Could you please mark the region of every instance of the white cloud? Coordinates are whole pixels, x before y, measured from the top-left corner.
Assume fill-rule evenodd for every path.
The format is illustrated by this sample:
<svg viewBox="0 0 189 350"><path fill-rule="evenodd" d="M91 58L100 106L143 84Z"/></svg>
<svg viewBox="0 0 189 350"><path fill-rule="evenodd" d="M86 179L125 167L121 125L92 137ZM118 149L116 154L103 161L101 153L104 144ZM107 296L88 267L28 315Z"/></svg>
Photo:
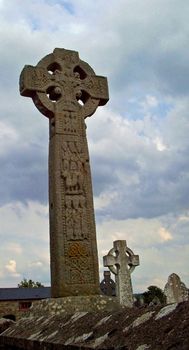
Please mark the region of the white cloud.
<svg viewBox="0 0 189 350"><path fill-rule="evenodd" d="M17 143L18 139L18 135L16 130L12 127L1 121L0 122L0 154L4 154L8 152L13 146L14 148L15 143Z"/></svg>
<svg viewBox="0 0 189 350"><path fill-rule="evenodd" d="M179 217L179 221L183 221L188 222L189 220L189 215L184 213L184 215L182 215Z"/></svg>
<svg viewBox="0 0 189 350"><path fill-rule="evenodd" d="M144 114L148 114L151 110L152 109L158 106L159 103L157 98L156 96L146 95L144 100L141 102L140 103L141 109Z"/></svg>
<svg viewBox="0 0 189 350"><path fill-rule="evenodd" d="M44 264L40 261L34 261L28 264L30 265L28 266L32 267L36 267L39 268L37 267L41 268L43 265Z"/></svg>
<svg viewBox="0 0 189 350"><path fill-rule="evenodd" d="M167 148L167 147L159 137L156 137L154 141L155 146L156 144L157 150L161 152L166 150Z"/></svg>
<svg viewBox="0 0 189 350"><path fill-rule="evenodd" d="M173 238L171 233L163 227L162 226L159 230L159 234L161 238L162 242L172 240Z"/></svg>
<svg viewBox="0 0 189 350"><path fill-rule="evenodd" d="M40 236L40 240L48 241L48 207L36 202L30 202L25 205L20 202L16 202L0 207L0 219L2 223L1 229L9 235L12 236L15 234L15 237L19 237L23 238L25 237L36 238ZM11 217L11 220L8 219Z"/></svg>
<svg viewBox="0 0 189 350"><path fill-rule="evenodd" d="M11 276L15 277L19 277L20 275L17 271L17 265L15 260L9 260L7 264L6 263L5 268L10 275L11 273Z"/></svg>
<svg viewBox="0 0 189 350"><path fill-rule="evenodd" d="M110 204L110 203L114 201L114 200L117 196L117 193L115 192L108 192L106 193L101 193L99 197L94 197L94 204L96 209L101 209L105 207Z"/></svg>
<svg viewBox="0 0 189 350"><path fill-rule="evenodd" d="M48 217L48 208L36 202L29 202L26 206L18 202L17 203L6 205L0 208L0 220L2 224L0 231L1 238L0 259L1 266L6 266L6 268L1 270L0 286L5 288L7 284L15 288L22 278L29 278L40 281L44 284L50 284L49 269L50 258L49 255L49 240ZM7 258L9 262L7 264Z"/></svg>

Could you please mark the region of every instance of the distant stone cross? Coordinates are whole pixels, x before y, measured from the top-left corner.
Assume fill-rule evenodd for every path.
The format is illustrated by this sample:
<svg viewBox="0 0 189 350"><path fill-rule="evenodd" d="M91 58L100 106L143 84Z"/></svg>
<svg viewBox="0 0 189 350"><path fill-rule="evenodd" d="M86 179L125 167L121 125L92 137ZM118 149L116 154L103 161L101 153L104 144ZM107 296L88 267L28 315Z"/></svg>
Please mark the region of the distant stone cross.
<svg viewBox="0 0 189 350"><path fill-rule="evenodd" d="M112 273L115 274L116 288L116 296L119 298L120 304L124 305L128 307L133 307L133 295L131 279L131 274L135 268L135 267L139 265L139 256L134 254L132 250L128 248L125 240L118 240L113 242L114 247L111 249L107 255L103 257L104 266L109 268Z"/></svg>
<svg viewBox="0 0 189 350"><path fill-rule="evenodd" d="M89 65L80 59L77 52L58 48L46 56L35 66L25 66L20 77L20 95L31 97L34 103L41 113L49 118L50 132L49 157L49 200L50 222L50 245L51 267L51 281L52 297L61 297L65 296L99 294L99 276L95 224L90 166L84 118L91 116L99 105L104 105L108 100L108 92L107 81L105 77L97 76Z"/></svg>

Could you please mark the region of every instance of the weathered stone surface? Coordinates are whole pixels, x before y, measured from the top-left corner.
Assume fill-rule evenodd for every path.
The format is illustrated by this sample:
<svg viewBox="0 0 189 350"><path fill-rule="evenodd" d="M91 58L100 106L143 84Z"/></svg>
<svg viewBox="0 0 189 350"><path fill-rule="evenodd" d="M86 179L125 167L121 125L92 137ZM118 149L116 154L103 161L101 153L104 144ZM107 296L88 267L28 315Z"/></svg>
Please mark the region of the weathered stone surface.
<svg viewBox="0 0 189 350"><path fill-rule="evenodd" d="M168 305L162 308L157 315L156 314L155 320L157 320L168 315L174 311L176 309L177 305L178 304L171 304L173 305Z"/></svg>
<svg viewBox="0 0 189 350"><path fill-rule="evenodd" d="M50 137L49 154L49 199L50 221L50 245L51 267L51 285L52 297L59 297L75 295L84 295L99 294L99 276L96 237L90 166L86 134L85 118L91 116L99 105L104 105L108 100L108 90L106 77L96 76L92 68L85 62L80 59L78 53L74 51L56 48L52 53L44 57L36 66L25 66L20 77L20 93L24 96L31 97L34 103L41 113L49 118Z"/></svg>
<svg viewBox="0 0 189 350"><path fill-rule="evenodd" d="M93 295L89 296L75 296L60 298L56 298L46 299L36 302L31 308L29 313L28 311L28 316L38 316L61 315L66 313L71 314L76 312L83 313L102 311L112 311L118 310L122 308L118 301L116 297L110 297L99 295Z"/></svg>
<svg viewBox="0 0 189 350"><path fill-rule="evenodd" d="M133 295L131 279L131 273L135 267L139 265L139 256L134 254L130 248L128 248L125 240L118 240L113 242L114 247L111 249L107 255L103 257L103 262L105 267L109 267L110 271L115 274L116 288L116 295L120 302L120 304L128 307L132 307L134 302Z"/></svg>
<svg viewBox="0 0 189 350"><path fill-rule="evenodd" d="M154 312L153 311L149 311L151 312L148 312L139 317L133 322L132 327L136 327L145 322L149 320L152 316Z"/></svg>
<svg viewBox="0 0 189 350"><path fill-rule="evenodd" d="M176 305L173 310L173 305L169 305L166 310L160 306L152 308L124 308L120 311L108 312L104 312L100 311L91 313L83 312L79 312L72 314L66 314L50 316L35 316L23 319L19 321L0 335L0 344L3 349L16 350L20 349L29 350L61 350L65 349L84 350L94 349L103 350L111 349L140 350L144 349L157 350L166 350L170 349L179 350L187 350L189 342L189 302L184 302ZM160 313L162 317L157 317Z"/></svg>
<svg viewBox="0 0 189 350"><path fill-rule="evenodd" d="M136 350L145 350L150 348L150 346L146 344L142 344L144 345L140 345Z"/></svg>
<svg viewBox="0 0 189 350"><path fill-rule="evenodd" d="M166 300L167 304L183 302L181 301L187 301L189 298L189 294L188 290L183 282L181 282L180 278L177 274L173 273L168 277L168 281L166 285L165 286L164 291L166 298Z"/></svg>

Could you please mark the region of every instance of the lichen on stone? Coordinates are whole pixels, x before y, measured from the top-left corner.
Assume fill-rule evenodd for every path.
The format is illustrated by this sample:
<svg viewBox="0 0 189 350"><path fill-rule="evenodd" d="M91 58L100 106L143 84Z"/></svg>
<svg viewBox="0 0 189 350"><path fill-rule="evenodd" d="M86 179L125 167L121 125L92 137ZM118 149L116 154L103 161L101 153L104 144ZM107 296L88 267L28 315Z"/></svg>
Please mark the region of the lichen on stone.
<svg viewBox="0 0 189 350"><path fill-rule="evenodd" d="M176 308L178 304L176 302L175 304L171 304L166 306L160 310L158 314L156 315L155 320L157 320L168 315L169 313L173 312Z"/></svg>

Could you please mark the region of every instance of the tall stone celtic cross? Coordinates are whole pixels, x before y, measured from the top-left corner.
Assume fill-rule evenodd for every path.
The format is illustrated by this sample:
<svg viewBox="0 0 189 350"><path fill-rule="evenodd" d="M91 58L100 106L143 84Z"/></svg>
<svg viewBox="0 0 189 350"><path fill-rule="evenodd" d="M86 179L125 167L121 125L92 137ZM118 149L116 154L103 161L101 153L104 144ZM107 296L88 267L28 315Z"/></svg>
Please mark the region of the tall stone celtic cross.
<svg viewBox="0 0 189 350"><path fill-rule="evenodd" d="M24 96L31 97L35 105L42 114L49 118L50 139L49 148L49 201L50 223L50 246L51 268L51 283L52 297L61 297L65 296L99 294L99 274L94 214L91 176L86 133L85 118L91 116L99 105L104 105L108 100L107 78L96 75L90 66L79 58L78 52L56 48L52 53L46 56L35 66L25 66L20 77L20 93Z"/></svg>
<svg viewBox="0 0 189 350"><path fill-rule="evenodd" d="M111 249L107 255L103 257L103 262L104 266L109 268L112 273L115 274L116 288L116 295L120 302L120 304L124 305L128 307L133 307L133 295L131 279L131 274L135 268L135 267L139 265L139 256L134 254L132 250L128 248L125 240L118 240L113 242L114 247Z"/></svg>

